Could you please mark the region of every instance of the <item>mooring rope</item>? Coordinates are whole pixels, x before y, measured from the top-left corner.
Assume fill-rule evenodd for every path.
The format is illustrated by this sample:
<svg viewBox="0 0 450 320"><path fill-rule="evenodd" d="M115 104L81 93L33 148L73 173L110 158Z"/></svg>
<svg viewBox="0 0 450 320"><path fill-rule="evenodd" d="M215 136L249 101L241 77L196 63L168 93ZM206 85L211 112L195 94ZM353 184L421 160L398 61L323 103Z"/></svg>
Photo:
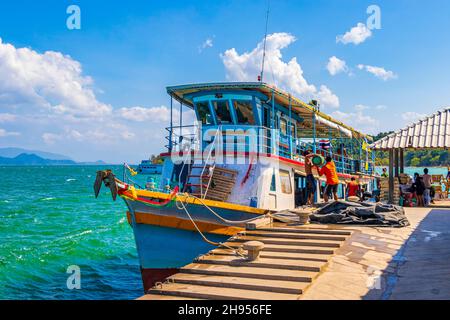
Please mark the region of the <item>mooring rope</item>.
<svg viewBox="0 0 450 320"><path fill-rule="evenodd" d="M200 229L190 214L188 210L183 202L177 199L176 204L177 208L180 209L180 208L177 203L180 203L182 208L185 212L197 231L201 236L203 240L209 244L219 247L223 247L230 250L237 255L242 256L240 257L244 257L246 256L242 254L239 249L237 250L223 243L217 242L212 241L207 238Z"/></svg>
<svg viewBox="0 0 450 320"><path fill-rule="evenodd" d="M234 221L226 219L221 216L211 208L205 203L204 203L203 199L197 197L190 194L184 194L185 197L188 198L190 197L196 199L212 213L218 218L224 222L229 224L236 225L247 223L255 220L259 218L260 217L256 217L245 220Z"/></svg>

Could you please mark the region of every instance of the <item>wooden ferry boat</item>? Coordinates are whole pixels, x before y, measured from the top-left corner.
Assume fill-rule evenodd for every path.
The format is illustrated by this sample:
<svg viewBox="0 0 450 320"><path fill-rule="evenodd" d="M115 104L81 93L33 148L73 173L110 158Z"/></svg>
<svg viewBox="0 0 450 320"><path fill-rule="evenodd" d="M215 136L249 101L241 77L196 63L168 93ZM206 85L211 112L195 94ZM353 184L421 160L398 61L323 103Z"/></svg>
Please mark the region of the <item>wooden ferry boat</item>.
<svg viewBox="0 0 450 320"><path fill-rule="evenodd" d="M183 125L181 117L178 126L174 126L172 116L168 134L167 151L161 154L164 162L158 186L138 187L125 174L122 180L109 171L98 173L95 189L97 196L102 182L111 188L114 199L119 196L124 200L128 208L127 216L134 233L145 290L174 273L198 255L207 251L216 243L220 243L244 228L245 223L269 213L287 209L293 209L306 203L307 196L305 166L303 152L307 150L319 154L332 156L338 170L339 182L338 195L344 198L346 183L355 176L368 193L376 188L373 157L367 147L369 137L321 112L315 100L308 104L273 86L260 82L250 83L218 83L183 85L167 88L173 110L174 102L178 102L181 116L184 107L194 109L197 119L196 123ZM316 174L318 191L315 196L315 202L322 202L325 180Z"/></svg>

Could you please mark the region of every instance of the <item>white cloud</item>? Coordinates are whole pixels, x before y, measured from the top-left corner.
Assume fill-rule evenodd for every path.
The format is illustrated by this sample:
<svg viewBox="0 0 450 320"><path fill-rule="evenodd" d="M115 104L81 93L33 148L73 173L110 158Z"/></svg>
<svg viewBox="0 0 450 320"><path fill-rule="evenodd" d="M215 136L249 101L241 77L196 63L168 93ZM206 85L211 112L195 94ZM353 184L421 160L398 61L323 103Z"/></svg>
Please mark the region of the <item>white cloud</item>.
<svg viewBox="0 0 450 320"><path fill-rule="evenodd" d="M339 73L344 72L348 72L348 68L345 61L340 59L335 56L331 56L333 57L330 57L327 65L327 69L331 76L332 75L333 76Z"/></svg>
<svg viewBox="0 0 450 320"><path fill-rule="evenodd" d="M365 115L362 110L356 110L356 112L347 113L340 111L334 111L331 116L347 124L364 133L372 134L376 134L379 130L379 125L380 125L379 121L368 115Z"/></svg>
<svg viewBox="0 0 450 320"><path fill-rule="evenodd" d="M0 123L5 122L12 122L16 120L16 116L14 114L6 113L0 113Z"/></svg>
<svg viewBox="0 0 450 320"><path fill-rule="evenodd" d="M339 98L336 95L332 93L330 89L324 85L321 85L320 90L317 94L317 97L320 102L320 104L329 107L338 108L340 104Z"/></svg>
<svg viewBox="0 0 450 320"><path fill-rule="evenodd" d="M68 114L86 117L94 117L107 115L111 113L112 107L100 102L96 99L92 86L93 82L90 77L83 76L81 64L70 57L54 51L48 51L42 54L28 48L16 48L10 44L3 43L0 37L0 93L0 108L14 107L30 108L37 107L58 114Z"/></svg>
<svg viewBox="0 0 450 320"><path fill-rule="evenodd" d="M357 25L343 35L340 35L336 37L336 42L338 43L340 42L344 44L352 43L356 45L358 45L363 42L367 39L372 36L372 32L366 25L362 23L358 23Z"/></svg>
<svg viewBox="0 0 450 320"><path fill-rule="evenodd" d="M357 105L355 105L355 110L358 111L363 111L369 109L370 109L370 107L365 105L359 104Z"/></svg>
<svg viewBox="0 0 450 320"><path fill-rule="evenodd" d="M52 147L55 152L65 153L81 160L101 159L121 162L148 156L146 148L138 148L144 144L159 149L164 142L164 134L158 134L154 131L164 132L168 112L167 108L145 113L147 122L135 122L128 128L130 120L120 116L121 112L129 111L128 116L141 110L130 108L115 109L96 98L96 92L100 91L95 87L92 78L83 74L81 63L59 52L48 51L41 54L29 48L17 48L11 44L3 43L0 38L0 111L0 123L20 120L20 130L6 130L9 128L0 128L0 137L21 136L15 143L31 146L34 145L36 149L44 143ZM116 150L112 154L109 150ZM148 122L152 123L150 128Z"/></svg>
<svg viewBox="0 0 450 320"><path fill-rule="evenodd" d="M319 93L314 85L308 83L304 77L302 69L295 56L290 61L285 62L281 51L296 41L295 37L288 33L274 33L267 36L264 78L264 82L272 82L278 87L302 96L303 100L308 100L312 98L318 98L319 95L326 98L326 101L321 101L321 105L329 106L325 103L331 103L333 107L338 106L339 100L329 89L323 86ZM255 82L260 74L262 63L264 42L262 41L251 51L240 54L233 48L225 51L221 56L223 62L226 70L226 78L231 81L250 81Z"/></svg>
<svg viewBox="0 0 450 320"><path fill-rule="evenodd" d="M0 128L0 138L5 137L14 136L18 136L21 134L18 132L11 132L6 130L2 128Z"/></svg>
<svg viewBox="0 0 450 320"><path fill-rule="evenodd" d="M52 145L56 143L54 142L60 141L62 138L62 136L57 134L51 133L44 133L43 135L42 133L42 138L45 144Z"/></svg>
<svg viewBox="0 0 450 320"><path fill-rule="evenodd" d="M414 122L426 117L428 115L415 112L406 112L401 115L401 116L404 121L409 123L410 122Z"/></svg>
<svg viewBox="0 0 450 320"><path fill-rule="evenodd" d="M200 54L202 52L205 50L205 49L213 47L214 43L213 45L213 38L207 38L198 49Z"/></svg>
<svg viewBox="0 0 450 320"><path fill-rule="evenodd" d="M170 109L164 106L148 108L143 107L139 107L121 108L119 111L120 116L127 120L139 122L149 121L154 122L159 122L161 121L166 122L170 120Z"/></svg>
<svg viewBox="0 0 450 320"><path fill-rule="evenodd" d="M387 106L383 105L378 105L374 108L377 110L386 110L387 108Z"/></svg>
<svg viewBox="0 0 450 320"><path fill-rule="evenodd" d="M386 81L390 79L394 79L398 77L393 71L389 71L383 68L384 67L379 67L367 65L360 64L356 67L361 70L365 69L368 72L385 81Z"/></svg>

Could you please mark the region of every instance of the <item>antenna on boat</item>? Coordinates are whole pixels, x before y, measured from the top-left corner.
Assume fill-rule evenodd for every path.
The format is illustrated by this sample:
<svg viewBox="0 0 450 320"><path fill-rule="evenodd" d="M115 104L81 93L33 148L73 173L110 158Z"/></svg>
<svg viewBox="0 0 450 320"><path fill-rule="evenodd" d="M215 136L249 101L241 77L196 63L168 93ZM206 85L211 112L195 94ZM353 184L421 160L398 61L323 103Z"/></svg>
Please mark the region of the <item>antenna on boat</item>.
<svg viewBox="0 0 450 320"><path fill-rule="evenodd" d="M258 82L263 82L264 70L265 61L266 51L267 34L268 30L268 24L270 9L270 0L268 0L267 5L266 23L265 32L264 42L263 51L262 66L261 73L258 80L260 81Z"/></svg>

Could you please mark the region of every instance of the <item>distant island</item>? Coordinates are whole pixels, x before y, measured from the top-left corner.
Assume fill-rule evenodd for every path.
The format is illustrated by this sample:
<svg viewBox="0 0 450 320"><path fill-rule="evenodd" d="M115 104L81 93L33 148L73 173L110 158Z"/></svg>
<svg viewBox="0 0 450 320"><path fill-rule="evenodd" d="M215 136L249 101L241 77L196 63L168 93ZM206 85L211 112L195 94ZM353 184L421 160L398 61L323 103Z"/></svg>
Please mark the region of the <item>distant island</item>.
<svg viewBox="0 0 450 320"><path fill-rule="evenodd" d="M39 151L28 150L19 148L0 148L0 165L5 166L12 166L16 165L25 166L41 165L41 166L64 165L105 165L108 164L102 161L88 162L76 162L68 157L63 155Z"/></svg>

